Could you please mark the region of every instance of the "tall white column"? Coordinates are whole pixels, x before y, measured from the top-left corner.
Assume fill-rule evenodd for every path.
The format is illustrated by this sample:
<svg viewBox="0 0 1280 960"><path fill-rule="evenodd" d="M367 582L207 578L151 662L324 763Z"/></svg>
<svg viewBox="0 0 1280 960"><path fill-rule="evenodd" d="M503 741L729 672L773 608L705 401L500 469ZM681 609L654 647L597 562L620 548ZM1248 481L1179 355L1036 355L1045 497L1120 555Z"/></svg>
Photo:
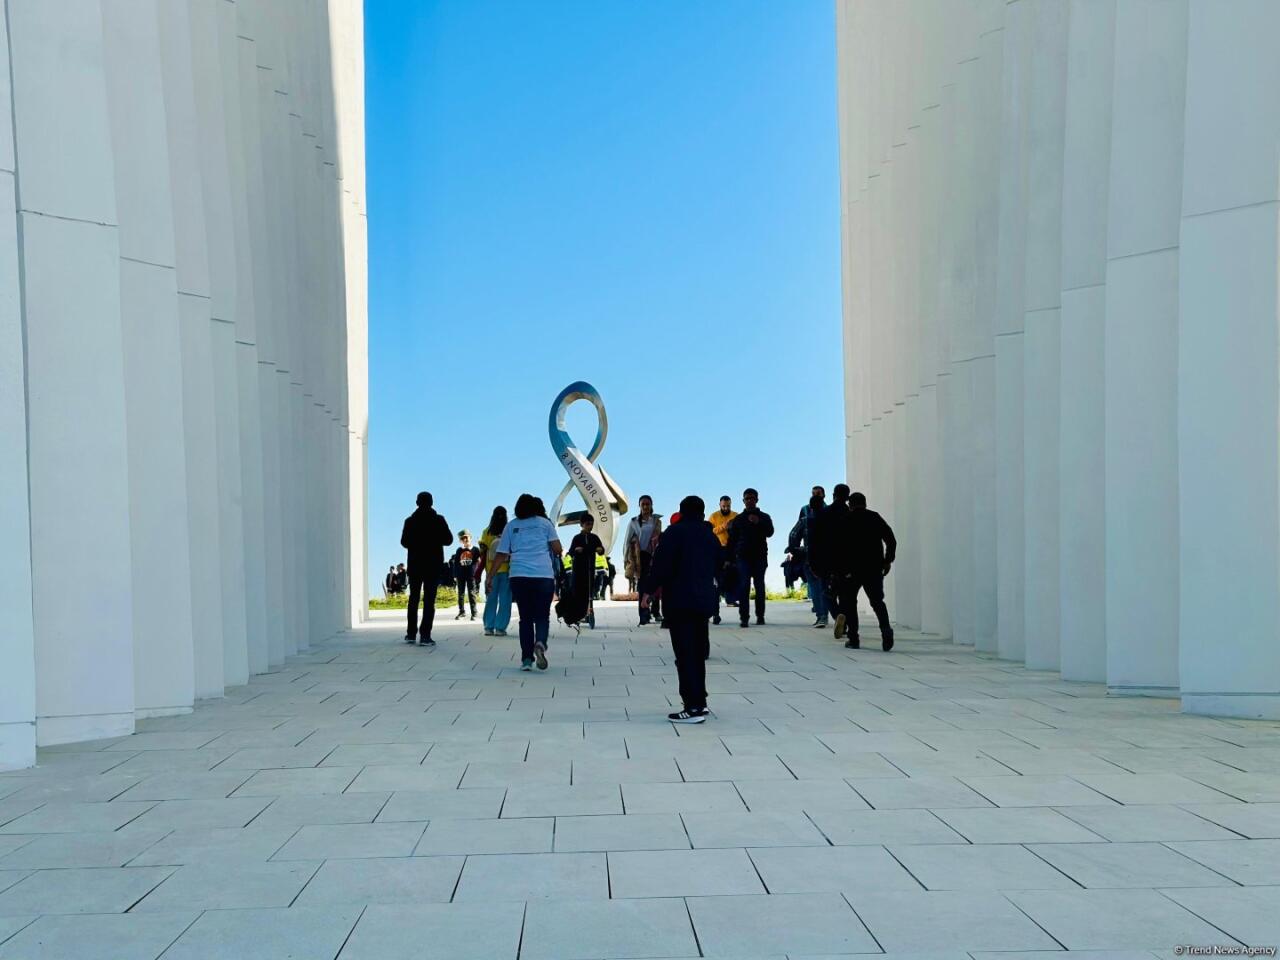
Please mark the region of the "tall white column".
<svg viewBox="0 0 1280 960"><path fill-rule="evenodd" d="M32 614L29 494L27 473L26 380L15 187L15 165L7 19L4 6L0 3L0 449L7 451L0 464L0 545L0 623L4 624L5 642L0 645L0 770L31 766L35 760L35 704L34 631Z"/></svg>
<svg viewBox="0 0 1280 960"><path fill-rule="evenodd" d="M218 543L221 588L223 671L227 686L247 683L249 673L245 554L239 396L235 334L236 300L235 240L225 101L221 46L235 39L227 40L219 20L226 3L219 0L190 0L191 54L198 127L200 185L204 212L210 288L210 339L215 421Z"/></svg>
<svg viewBox="0 0 1280 960"><path fill-rule="evenodd" d="M1180 676L1184 711L1280 720L1280 589L1280 274L1280 191L1276 175L1280 150L1280 63L1274 45L1280 33L1280 7L1269 0L1242 0L1229 4L1192 0L1189 17L1179 290L1178 434L1180 545Z"/></svg>
<svg viewBox="0 0 1280 960"><path fill-rule="evenodd" d="M1118 0L1116 14L1106 288L1105 361L1106 591L1107 683L1114 692L1171 695L1178 689L1179 532L1178 505L1178 253L1181 200L1187 33L1187 0Z"/></svg>
<svg viewBox="0 0 1280 960"><path fill-rule="evenodd" d="M977 6L971 20L975 32L972 122L975 128L970 179L974 193L974 265L975 287L970 367L972 529L973 639L978 651L998 653L997 544L996 375L995 342L997 305L1001 143L1000 136L1004 2L989 0Z"/></svg>
<svg viewBox="0 0 1280 960"><path fill-rule="evenodd" d="M8 0L16 156L17 209L21 241L21 288L26 340L33 609L35 638L37 738L45 744L129 734L134 724L129 483L118 238L102 43L102 18L98 0L69 0L55 5L36 0Z"/></svg>
<svg viewBox="0 0 1280 960"><path fill-rule="evenodd" d="M1105 464L1104 345L1112 80L1115 21L1115 0L1071 0L1062 201L1061 353L1059 465L1061 674L1067 680L1106 681L1105 587Z"/></svg>
<svg viewBox="0 0 1280 960"><path fill-rule="evenodd" d="M196 698L222 697L225 683L223 639L223 595L217 449L217 395L215 381L206 222L202 192L200 118L196 103L190 9L194 0L158 3L158 14L169 169L170 202L172 210L182 377L183 451L185 456L187 521L190 534L190 576L194 690Z"/></svg>
<svg viewBox="0 0 1280 960"><path fill-rule="evenodd" d="M244 112L246 77L257 79L251 39L240 36L236 5L218 4L218 33L222 75L231 204L235 281L235 368L238 397L242 508L243 512L244 574L248 663L250 673L266 673L270 664L269 622L266 599L267 545L263 451L263 416L258 367L256 282L253 231L249 200L252 178L246 154L247 122Z"/></svg>
<svg viewBox="0 0 1280 960"><path fill-rule="evenodd" d="M178 439L184 436L182 352L177 292L166 123L156 0L102 0L108 105L110 113L120 247L120 287L128 431L133 600L135 709L139 718L189 712L194 702L194 661L185 449Z"/></svg>
<svg viewBox="0 0 1280 960"><path fill-rule="evenodd" d="M1026 663L1029 668L1056 670L1059 666L1059 413L1062 184L1067 52L1070 6L1064 2L1038 2L1033 8L1033 35L1029 80L1026 253L1024 299L1024 423L1023 452L1025 518L1024 539L1024 582Z"/></svg>
<svg viewBox="0 0 1280 960"><path fill-rule="evenodd" d="M1024 421L1023 417L1025 244L1027 233L1027 133L1033 16L1031 0L1013 0L1005 9L1002 55L1000 194L995 352L996 356L997 630L997 650L1001 658L1021 661L1026 655L1024 607Z"/></svg>

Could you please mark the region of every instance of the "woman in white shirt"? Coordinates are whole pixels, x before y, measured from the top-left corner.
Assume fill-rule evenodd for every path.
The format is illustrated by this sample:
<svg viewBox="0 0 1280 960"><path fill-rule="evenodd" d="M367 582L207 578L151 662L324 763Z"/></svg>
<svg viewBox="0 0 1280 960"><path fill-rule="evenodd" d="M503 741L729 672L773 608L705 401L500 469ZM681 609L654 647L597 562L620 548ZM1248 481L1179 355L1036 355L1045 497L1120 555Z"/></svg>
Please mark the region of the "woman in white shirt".
<svg viewBox="0 0 1280 960"><path fill-rule="evenodd" d="M522 670L529 671L536 660L539 669L545 670L548 665L546 654L551 610L555 584L555 557L561 555L562 547L554 526L548 518L541 500L529 494L522 494L514 506L515 519L507 524L498 543L495 560L498 566L509 561L509 582L512 598L519 611L519 631L522 659Z"/></svg>

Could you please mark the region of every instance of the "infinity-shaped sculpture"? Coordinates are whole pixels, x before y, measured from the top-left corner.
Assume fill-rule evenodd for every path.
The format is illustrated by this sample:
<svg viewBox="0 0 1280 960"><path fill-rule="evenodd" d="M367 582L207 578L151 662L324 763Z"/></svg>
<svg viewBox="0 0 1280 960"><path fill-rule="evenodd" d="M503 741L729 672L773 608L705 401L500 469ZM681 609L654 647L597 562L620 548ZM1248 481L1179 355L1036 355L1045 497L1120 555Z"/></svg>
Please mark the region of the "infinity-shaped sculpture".
<svg viewBox="0 0 1280 960"><path fill-rule="evenodd" d="M558 526L577 525L587 513L594 517L594 532L601 540L607 553L611 551L618 533L618 520L629 510L626 495L597 461L605 445L608 431L608 421L602 398L594 386L584 381L577 381L563 389L552 405L549 420L549 432L552 447L570 479L556 500L550 516ZM598 413L598 428L594 443L586 455L573 443L565 428L567 411L577 400L589 400ZM565 500L576 486L588 509L562 513Z"/></svg>

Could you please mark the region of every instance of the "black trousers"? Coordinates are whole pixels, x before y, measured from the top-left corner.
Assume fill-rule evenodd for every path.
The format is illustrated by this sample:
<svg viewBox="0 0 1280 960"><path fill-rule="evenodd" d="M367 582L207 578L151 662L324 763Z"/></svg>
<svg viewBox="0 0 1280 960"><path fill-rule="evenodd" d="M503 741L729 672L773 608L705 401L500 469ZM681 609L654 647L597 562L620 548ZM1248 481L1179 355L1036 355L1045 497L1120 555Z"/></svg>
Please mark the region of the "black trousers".
<svg viewBox="0 0 1280 960"><path fill-rule="evenodd" d="M425 640L430 638L434 622L436 598L439 585L438 572L434 571L427 574L412 569L409 573L409 596L407 614L408 620L406 637L411 638L419 634L418 615L418 606L420 598L424 601L420 637Z"/></svg>
<svg viewBox="0 0 1280 960"><path fill-rule="evenodd" d="M640 575L638 589L642 603L645 592L652 588L650 581L650 572L652 564L652 556L649 552L640 551ZM640 624L647 624L651 619L662 620L660 596L655 595L651 597L649 609L645 610L642 605L639 610Z"/></svg>
<svg viewBox="0 0 1280 960"><path fill-rule="evenodd" d="M470 606L470 611L473 616L476 612L476 599L477 587L475 578L471 577L461 578L457 581L458 608L460 613L464 611L464 599L469 600Z"/></svg>
<svg viewBox="0 0 1280 960"><path fill-rule="evenodd" d="M706 679L706 661L709 655L709 630L707 617L693 614L672 614L668 612L665 624L669 629L679 680L679 689L685 710L691 711L705 709L707 704Z"/></svg>
<svg viewBox="0 0 1280 960"><path fill-rule="evenodd" d="M848 637L858 637L857 597L859 590L865 593L877 619L882 639L893 637L893 632L884 596L883 575L875 573L854 573L835 576L828 581L835 593L828 597L829 609L837 614L845 614Z"/></svg>
<svg viewBox="0 0 1280 960"><path fill-rule="evenodd" d="M750 562L739 558L737 565L739 584L738 602L740 621L744 623L749 622L751 588L754 583L756 593L755 600L755 612L758 619L764 619L766 608L766 598L765 575L767 567L767 562Z"/></svg>

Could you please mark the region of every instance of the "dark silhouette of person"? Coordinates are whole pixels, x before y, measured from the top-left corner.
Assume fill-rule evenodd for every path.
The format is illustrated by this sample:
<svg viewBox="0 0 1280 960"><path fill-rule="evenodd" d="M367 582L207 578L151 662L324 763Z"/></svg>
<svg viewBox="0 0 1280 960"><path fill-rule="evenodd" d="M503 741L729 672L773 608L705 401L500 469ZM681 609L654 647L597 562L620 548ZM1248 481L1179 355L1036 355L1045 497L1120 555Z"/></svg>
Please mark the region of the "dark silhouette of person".
<svg viewBox="0 0 1280 960"><path fill-rule="evenodd" d="M836 609L835 634L837 640L849 632L845 646L852 649L860 648L856 603L859 590L865 593L878 621L884 651L892 650L894 635L884 597L883 581L896 557L896 539L890 527L880 514L867 508L865 495L861 493L848 494L848 488L842 484L835 489L835 502L823 515L819 538L819 554L822 571L832 585ZM842 505L845 495L848 499L847 509Z"/></svg>
<svg viewBox="0 0 1280 960"><path fill-rule="evenodd" d="M738 577L739 625L745 629L749 624L751 588L754 584L756 594L755 603L756 623L764 626L766 605L765 575L768 563L768 539L775 533L771 516L758 508L759 493L753 488L747 488L743 494L744 508L730 524L728 551L736 566Z"/></svg>
<svg viewBox="0 0 1280 960"><path fill-rule="evenodd" d="M570 607L578 620L585 619L594 628L594 614L592 604L597 557L604 556L604 547L602 541L593 531L594 519L590 514L584 514L580 521L580 532L571 539L569 554L572 574L570 587L572 600Z"/></svg>
<svg viewBox="0 0 1280 960"><path fill-rule="evenodd" d="M420 492L416 499L417 508L404 522L400 545L407 550L407 567L409 592L406 643L414 644L417 637L422 646L435 646L431 635L434 622L436 597L444 566L444 547L453 544L453 535L446 520L433 509L433 498L429 492ZM418 606L420 598L425 600L420 631L418 624Z"/></svg>
<svg viewBox="0 0 1280 960"><path fill-rule="evenodd" d="M720 564L721 545L705 515L705 504L698 496L687 496L680 503L680 521L671 525L662 535L653 559L650 580L652 591L662 591L665 618L664 625L669 628L677 669L683 709L669 715L668 720L682 724L702 723L707 719L706 662L709 655L709 620L718 610L716 574Z"/></svg>

